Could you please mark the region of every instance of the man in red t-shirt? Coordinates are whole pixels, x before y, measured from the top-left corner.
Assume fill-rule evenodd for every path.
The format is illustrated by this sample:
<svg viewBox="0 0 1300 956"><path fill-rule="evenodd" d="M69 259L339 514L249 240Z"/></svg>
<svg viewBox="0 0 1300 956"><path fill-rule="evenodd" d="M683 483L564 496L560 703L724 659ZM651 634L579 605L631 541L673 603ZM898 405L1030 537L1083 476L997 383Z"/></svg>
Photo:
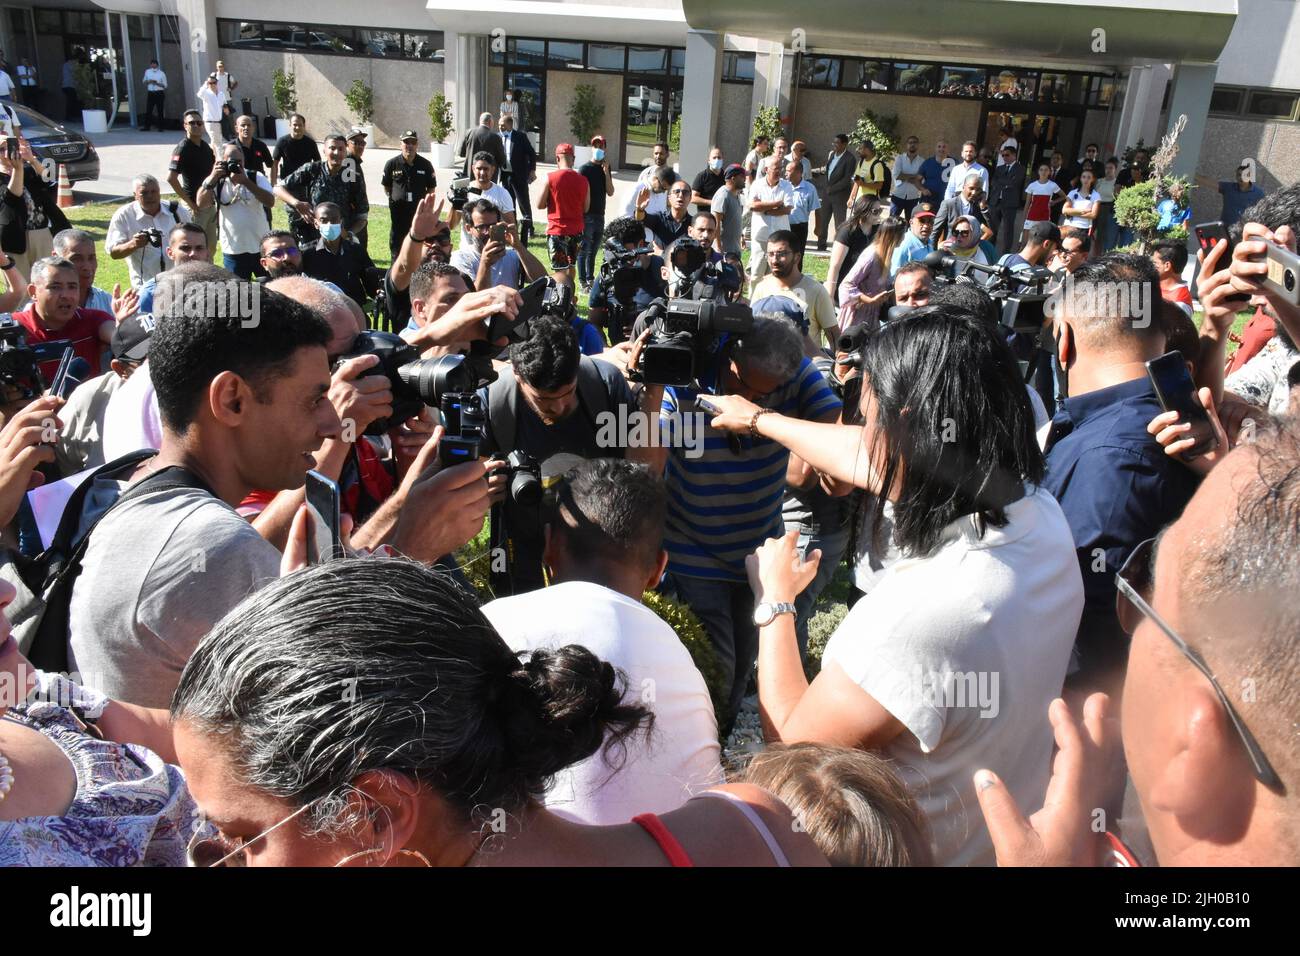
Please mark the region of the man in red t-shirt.
<svg viewBox="0 0 1300 956"><path fill-rule="evenodd" d="M573 266L584 227L584 216L590 207L590 189L587 179L574 169L575 150L572 144L562 143L556 147L557 169L548 175L537 197L536 208L547 210L548 217L547 234L551 268L556 280L572 284Z"/></svg>
<svg viewBox="0 0 1300 956"><path fill-rule="evenodd" d="M112 314L100 310L78 307L81 297L79 277L76 267L66 259L49 257L33 262L28 290L32 303L28 309L13 313L12 317L25 328L29 344L67 339L73 347L76 356L86 360L94 374L99 374L103 350L110 341L117 324ZM39 363L41 374L48 386L58 368L60 356L56 355Z"/></svg>

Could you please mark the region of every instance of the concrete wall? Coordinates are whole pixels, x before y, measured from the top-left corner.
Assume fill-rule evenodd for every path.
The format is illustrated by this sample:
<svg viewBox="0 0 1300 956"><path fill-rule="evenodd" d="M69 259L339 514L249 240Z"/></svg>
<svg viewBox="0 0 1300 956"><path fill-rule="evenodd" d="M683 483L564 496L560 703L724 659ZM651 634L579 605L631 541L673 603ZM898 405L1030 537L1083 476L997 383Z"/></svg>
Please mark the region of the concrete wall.
<svg viewBox="0 0 1300 956"><path fill-rule="evenodd" d="M752 83L722 83L719 87L719 111L717 128L714 134L714 142L722 148L727 163L741 163L749 149L749 138L752 127L751 107L752 103Z"/></svg>
<svg viewBox="0 0 1300 956"><path fill-rule="evenodd" d="M607 140L606 150L613 167L617 168L622 152L622 101L624 85L623 75L551 70L546 75L546 93L544 137L539 157L540 162L553 162L555 146L562 142L570 142L576 145L588 145L576 142L571 130L567 112L579 84L588 84L596 87L599 100L604 104L605 109L599 131Z"/></svg>
<svg viewBox="0 0 1300 956"><path fill-rule="evenodd" d="M400 148L399 136L404 129L412 128L421 134L422 147L428 144L427 103L434 93L443 90L444 69L441 63L231 49L223 48L220 52L229 71L239 79L238 95L252 98L255 113L265 112L264 98L271 97L271 73L276 68L292 71L296 77L298 108L307 118L310 132L318 138L334 130L344 130L357 121L343 100L354 79L361 78L375 91L374 135L371 145Z"/></svg>
<svg viewBox="0 0 1300 956"><path fill-rule="evenodd" d="M1232 179L1242 158L1253 157L1256 161L1259 186L1268 194L1300 180L1300 124L1231 119L1211 116L1208 120L1197 173L1215 181ZM1205 185L1193 191L1193 223L1219 218L1222 202L1215 185Z"/></svg>
<svg viewBox="0 0 1300 956"><path fill-rule="evenodd" d="M1293 54L1300 48L1300 10L1294 0L1238 0L1238 16L1228 41L1219 57L1216 82L1220 84L1295 89L1300 89L1300 59Z"/></svg>

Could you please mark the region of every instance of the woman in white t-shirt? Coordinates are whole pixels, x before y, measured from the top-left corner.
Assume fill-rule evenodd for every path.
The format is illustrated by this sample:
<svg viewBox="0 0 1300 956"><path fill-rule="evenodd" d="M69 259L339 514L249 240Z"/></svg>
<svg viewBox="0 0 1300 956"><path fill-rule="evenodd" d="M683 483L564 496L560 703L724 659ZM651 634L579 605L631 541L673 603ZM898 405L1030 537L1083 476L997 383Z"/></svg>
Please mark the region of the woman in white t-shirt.
<svg viewBox="0 0 1300 956"><path fill-rule="evenodd" d="M891 501L893 540L902 554L849 613L826 645L821 673L809 684L801 668L792 616L786 607L815 574L819 555L799 558L794 536L769 540L748 562L760 629L759 698L769 741L807 740L879 751L892 760L926 816L937 864L991 865L995 856L975 796L973 776L986 759L1027 805L1040 801L1050 774L1054 732L1042 717L1061 691L1084 603L1082 578L1069 527L1056 500L1038 485L1046 469L1017 362L995 325L952 306L939 304L885 325L863 343L862 427L811 423L762 410L740 396L709 396L722 411L711 424L725 431L755 433L781 443L830 479L869 491L878 521Z"/></svg>
<svg viewBox="0 0 1300 956"><path fill-rule="evenodd" d="M1037 179L1027 184L1025 191L1027 197L1026 214L1023 227L1026 231L1039 222L1047 222L1052 220L1051 204L1054 197L1061 192L1059 185L1051 179L1051 164L1045 161L1037 165Z"/></svg>
<svg viewBox="0 0 1300 956"><path fill-rule="evenodd" d="M1095 188L1095 173L1089 168L1084 168L1080 174L1079 187L1069 192L1063 210L1063 225L1085 231L1090 235L1094 222L1100 211L1101 195Z"/></svg>

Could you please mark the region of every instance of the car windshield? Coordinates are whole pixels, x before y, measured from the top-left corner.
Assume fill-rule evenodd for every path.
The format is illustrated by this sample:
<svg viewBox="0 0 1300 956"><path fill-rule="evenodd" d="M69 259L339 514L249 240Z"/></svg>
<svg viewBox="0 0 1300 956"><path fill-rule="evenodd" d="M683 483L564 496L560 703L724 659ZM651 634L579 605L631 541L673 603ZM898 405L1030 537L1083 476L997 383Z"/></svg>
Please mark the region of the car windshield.
<svg viewBox="0 0 1300 956"><path fill-rule="evenodd" d="M64 135L64 133L53 120L25 107L10 104L10 109L14 110L21 124L23 135L29 139L33 137L57 135Z"/></svg>

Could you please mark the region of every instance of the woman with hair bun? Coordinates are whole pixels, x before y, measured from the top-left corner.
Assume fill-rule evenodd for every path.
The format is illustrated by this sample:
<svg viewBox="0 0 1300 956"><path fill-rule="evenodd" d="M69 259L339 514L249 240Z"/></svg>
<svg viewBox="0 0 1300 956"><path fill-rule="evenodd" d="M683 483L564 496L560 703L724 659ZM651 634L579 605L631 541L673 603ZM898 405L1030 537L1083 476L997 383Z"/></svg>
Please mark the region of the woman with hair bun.
<svg viewBox="0 0 1300 956"><path fill-rule="evenodd" d="M516 656L500 638L466 591L436 571L404 559L364 558L333 561L282 578L239 604L203 639L185 668L171 706L177 752L198 806L220 835L193 843L190 857L198 865L318 866L611 865L825 865L825 860L779 799L754 786L733 785L703 792L671 814L641 814L628 824L599 827L570 822L545 810L538 801L550 776L606 747L613 766L625 741L653 730L653 716L625 693L623 676L584 648L573 646Z"/></svg>

